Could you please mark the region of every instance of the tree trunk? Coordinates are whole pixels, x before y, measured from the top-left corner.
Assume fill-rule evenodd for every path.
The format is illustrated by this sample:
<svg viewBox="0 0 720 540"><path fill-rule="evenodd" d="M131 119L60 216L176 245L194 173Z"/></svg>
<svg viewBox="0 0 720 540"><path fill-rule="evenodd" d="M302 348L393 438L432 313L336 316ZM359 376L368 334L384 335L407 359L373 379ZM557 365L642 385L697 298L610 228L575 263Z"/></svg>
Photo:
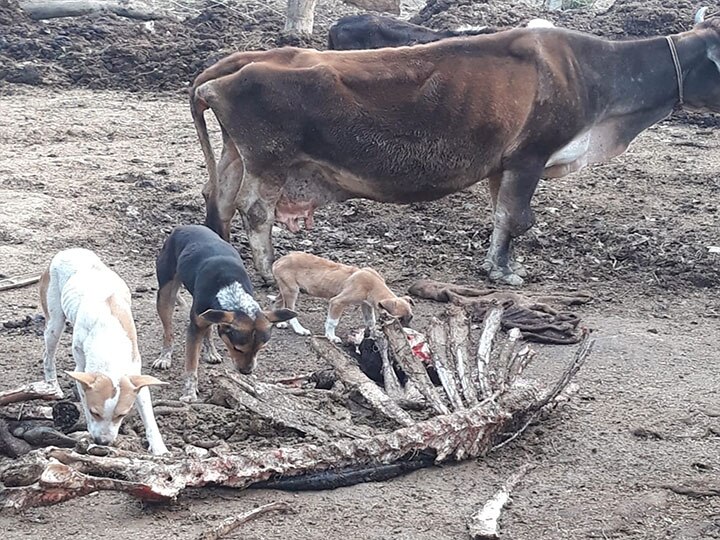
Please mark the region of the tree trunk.
<svg viewBox="0 0 720 540"><path fill-rule="evenodd" d="M312 34L314 21L314 11L317 0L288 0L288 7L285 28L286 32L302 34Z"/></svg>

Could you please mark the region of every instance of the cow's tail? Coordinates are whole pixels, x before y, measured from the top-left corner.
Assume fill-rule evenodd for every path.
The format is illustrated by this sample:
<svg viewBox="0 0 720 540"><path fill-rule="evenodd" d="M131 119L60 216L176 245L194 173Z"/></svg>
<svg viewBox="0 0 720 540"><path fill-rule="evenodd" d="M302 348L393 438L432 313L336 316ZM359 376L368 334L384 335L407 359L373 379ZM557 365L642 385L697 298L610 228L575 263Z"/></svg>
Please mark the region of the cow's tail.
<svg viewBox="0 0 720 540"><path fill-rule="evenodd" d="M203 90L208 91L208 83L191 88L190 99L191 114L205 160L208 177L208 181L203 190L203 194L206 204L206 214L205 225L222 237L227 239L225 228L218 211L216 197L218 186L217 162L214 151L210 142L208 131L204 115L205 111L210 108L203 95Z"/></svg>
<svg viewBox="0 0 720 540"><path fill-rule="evenodd" d="M210 143L207 127L204 116L204 112L209 108L208 103L199 94L200 87L193 87L190 98L191 113L204 157L211 187L216 187L218 179L217 174L217 163L213 149Z"/></svg>

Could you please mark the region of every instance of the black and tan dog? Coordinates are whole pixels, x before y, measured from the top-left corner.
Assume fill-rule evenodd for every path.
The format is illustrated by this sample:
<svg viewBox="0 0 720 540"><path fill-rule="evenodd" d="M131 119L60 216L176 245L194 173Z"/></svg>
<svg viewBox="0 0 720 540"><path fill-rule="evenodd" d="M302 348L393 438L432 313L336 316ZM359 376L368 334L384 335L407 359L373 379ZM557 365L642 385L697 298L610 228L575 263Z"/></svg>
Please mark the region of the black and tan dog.
<svg viewBox="0 0 720 540"><path fill-rule="evenodd" d="M213 325L217 325L219 335L226 346L238 370L245 374L251 373L255 365L257 355L270 339L272 323L286 321L297 316L289 309L263 311L253 296L252 286L239 254L232 246L207 227L194 225L176 227L166 241L157 258L156 267L159 288L157 296L157 310L163 325L163 347L160 357L153 363L153 367L164 369L170 368L173 345L172 317L179 287L183 284L193 297L186 340L185 363L185 387L182 401L194 401L197 397L197 368L202 344L205 339L210 361L217 364L220 360L209 333Z"/></svg>

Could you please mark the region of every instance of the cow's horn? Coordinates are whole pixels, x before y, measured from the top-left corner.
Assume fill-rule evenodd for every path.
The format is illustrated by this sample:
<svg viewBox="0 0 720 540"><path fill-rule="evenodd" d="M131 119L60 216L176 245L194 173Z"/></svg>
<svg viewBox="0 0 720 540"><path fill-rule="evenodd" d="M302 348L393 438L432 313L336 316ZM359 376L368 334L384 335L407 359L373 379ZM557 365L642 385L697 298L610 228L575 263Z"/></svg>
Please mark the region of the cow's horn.
<svg viewBox="0 0 720 540"><path fill-rule="evenodd" d="M708 9L708 7L703 7L699 8L694 17L694 23L697 24L701 23L705 20L705 16Z"/></svg>

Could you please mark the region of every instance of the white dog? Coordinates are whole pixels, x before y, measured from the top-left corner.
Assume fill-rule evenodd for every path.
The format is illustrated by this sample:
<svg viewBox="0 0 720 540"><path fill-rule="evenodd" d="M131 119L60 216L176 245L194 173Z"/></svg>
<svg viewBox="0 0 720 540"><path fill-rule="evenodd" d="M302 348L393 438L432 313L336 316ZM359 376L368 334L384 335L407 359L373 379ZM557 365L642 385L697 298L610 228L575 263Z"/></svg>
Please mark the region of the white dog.
<svg viewBox="0 0 720 540"><path fill-rule="evenodd" d="M44 364L45 380L58 387L55 362L56 350L67 319L73 326L72 349L77 371L66 373L76 381L89 432L96 444L109 445L116 439L121 422L136 403L145 428L150 450L153 454L162 454L167 452L153 413L150 393L147 386L165 384L154 377L141 374L141 360L137 344L136 330L131 311L131 294L125 282L114 272L104 265L95 253L85 249L75 248L62 251L55 255L40 282L41 302L46 319Z"/></svg>

